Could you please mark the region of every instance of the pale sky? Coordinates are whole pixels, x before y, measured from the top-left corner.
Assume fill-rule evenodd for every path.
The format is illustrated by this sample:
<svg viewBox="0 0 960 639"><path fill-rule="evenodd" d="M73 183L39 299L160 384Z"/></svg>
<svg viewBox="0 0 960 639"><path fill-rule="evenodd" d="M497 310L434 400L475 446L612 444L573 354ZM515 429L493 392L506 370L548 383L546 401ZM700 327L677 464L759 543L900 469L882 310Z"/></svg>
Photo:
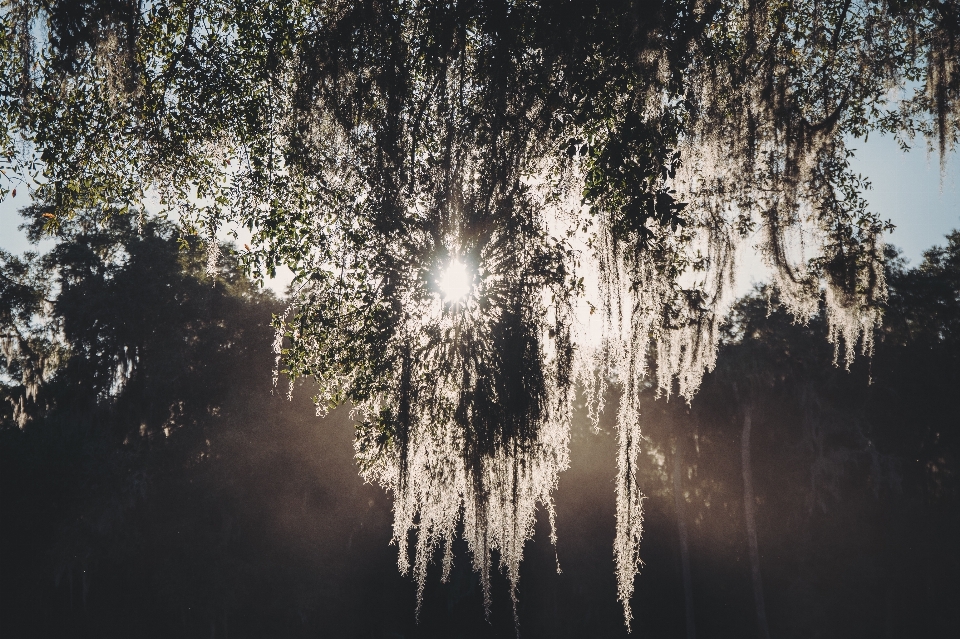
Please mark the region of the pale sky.
<svg viewBox="0 0 960 639"><path fill-rule="evenodd" d="M922 253L931 246L944 244L944 236L953 229L960 229L960 158L956 152L949 156L946 168L942 175L937 155L927 153L923 142L908 153L902 153L891 136L875 136L867 142L854 142L851 146L859 150L852 166L872 182L873 189L865 194L871 206L882 218L891 220L897 228L886 240L900 248L910 264L916 266L922 259ZM18 226L22 221L15 211L29 202L21 188L17 198L7 197L0 205L0 247L11 252L20 253L30 248ZM756 283L766 279L758 257L746 255L741 269L737 290L744 294ZM280 273L278 278L269 284L281 295L290 278Z"/></svg>
<svg viewBox="0 0 960 639"><path fill-rule="evenodd" d="M945 245L945 234L960 228L960 155L956 152L949 155L942 175L938 154L927 154L925 142L918 140L917 146L908 152L902 152L892 136L874 136L867 142L852 140L848 141L849 146L858 151L852 162L852 168L867 178L873 187L864 194L871 207L882 219L891 221L897 227L885 240L900 249L908 264L914 266L922 262L923 252L935 245ZM767 280L767 270L756 253L747 249L742 257L736 290L738 296L745 294L756 284Z"/></svg>
<svg viewBox="0 0 960 639"><path fill-rule="evenodd" d="M927 154L923 141L909 153L902 153L891 136L870 138L869 143L851 144L858 152L852 167L869 178L874 188L866 196L872 207L882 218L891 220L897 227L887 241L900 248L913 266L921 261L923 252L932 246L945 244L944 236L951 231L960 228L960 155L956 151L948 156L943 178L937 153Z"/></svg>

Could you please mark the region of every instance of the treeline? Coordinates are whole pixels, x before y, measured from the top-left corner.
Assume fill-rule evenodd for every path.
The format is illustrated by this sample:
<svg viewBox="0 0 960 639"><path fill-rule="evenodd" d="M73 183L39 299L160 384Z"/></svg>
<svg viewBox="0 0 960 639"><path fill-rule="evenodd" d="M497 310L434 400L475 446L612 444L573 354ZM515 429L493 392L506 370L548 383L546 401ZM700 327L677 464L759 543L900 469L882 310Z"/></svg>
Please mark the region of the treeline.
<svg viewBox="0 0 960 639"><path fill-rule="evenodd" d="M343 408L323 420L315 417L308 386L274 392L271 316L284 306L240 275L229 251L208 275L206 250L160 222L119 216L103 224L64 225L57 245L44 255L0 255L0 316L4 356L0 363L0 632L7 637L514 637L515 631L505 579L495 583L492 616L485 622L480 585L460 547L450 581L441 585L438 569L429 582L419 624L414 620L414 585L396 571L389 496L359 480L352 456L352 427ZM634 604L635 632L652 637L873 637L952 636L960 630L960 508L957 473L960 427L960 233L953 233L915 269L891 259L885 324L872 357L859 357L849 371L837 365L822 319L795 325L762 290L738 303L727 327L717 366L692 404L648 396L641 478L645 493L646 530ZM570 470L561 476L557 499L559 543L555 550L541 524L521 572L519 613L521 637L625 637L609 546L614 530L612 419L617 397L610 397L597 433L588 423L585 409L575 417Z"/></svg>
<svg viewBox="0 0 960 639"><path fill-rule="evenodd" d="M873 357L860 357L845 371L842 356L823 340L828 328L821 316L804 327L778 309L766 290L740 301L734 309L715 370L690 408L656 401L647 412L652 447L664 451L660 483L664 508L672 498L688 529L694 627L704 626L704 636L847 637L953 636L960 628L960 505L956 472L960 445L960 232L951 233L945 246L927 250L923 264L910 269L890 250L887 277L890 292Z"/></svg>

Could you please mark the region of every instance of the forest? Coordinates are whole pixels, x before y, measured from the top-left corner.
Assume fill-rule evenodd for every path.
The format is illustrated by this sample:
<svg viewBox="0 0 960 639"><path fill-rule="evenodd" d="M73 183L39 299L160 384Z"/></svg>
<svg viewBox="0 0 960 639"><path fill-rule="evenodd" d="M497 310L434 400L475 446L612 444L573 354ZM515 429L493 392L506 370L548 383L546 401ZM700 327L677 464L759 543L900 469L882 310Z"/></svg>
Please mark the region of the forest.
<svg viewBox="0 0 960 639"><path fill-rule="evenodd" d="M869 180L856 169L857 149L873 135L938 156L942 172L960 142L960 0L0 0L0 201L17 203L33 253L1 255L2 629L13 636L624 636L900 636L956 634L958 508L956 487L958 236L952 232L917 265L907 265L887 242L893 226L868 202ZM769 283L737 302L735 285L751 246L768 270ZM263 283L285 268L293 277L283 296L264 291Z"/></svg>
<svg viewBox="0 0 960 639"><path fill-rule="evenodd" d="M214 274L207 274L204 247L182 242L170 223L115 216L106 227L75 225L45 254L1 255L0 310L4 334L0 444L0 626L5 637L512 637L516 634L505 577L495 573L490 621L484 620L482 587L462 541L456 542L450 578L428 580L418 623L414 614L416 584L397 573L389 494L358 478L347 409L317 419L308 388L274 392L271 317L283 303L250 283L227 253ZM837 366L822 314L803 325L792 320L762 288L737 303L724 325L718 363L694 401L656 399L655 387L643 390L644 439L638 474L644 490L646 527L634 600L635 626L647 636L897 637L954 635L959 628L960 501L957 468L960 440L960 233L953 233L909 268L888 248L889 297L873 357ZM573 422L570 469L561 474L556 495L557 546L552 546L542 510L519 580L518 617L521 637L624 637L610 547L615 507L611 484L616 445L610 409L593 429L581 398ZM751 473L754 532L745 525L745 473ZM30 348L11 349L15 331ZM762 590L761 604L754 599L754 578ZM760 562L751 561L751 533Z"/></svg>

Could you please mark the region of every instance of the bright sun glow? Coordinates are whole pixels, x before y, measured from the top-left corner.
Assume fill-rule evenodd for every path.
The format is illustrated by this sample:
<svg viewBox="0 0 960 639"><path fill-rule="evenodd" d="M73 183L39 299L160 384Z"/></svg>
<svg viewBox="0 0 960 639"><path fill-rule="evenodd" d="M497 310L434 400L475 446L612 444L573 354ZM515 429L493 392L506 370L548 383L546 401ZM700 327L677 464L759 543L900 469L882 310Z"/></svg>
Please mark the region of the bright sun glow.
<svg viewBox="0 0 960 639"><path fill-rule="evenodd" d="M450 263L437 282L442 293L444 301L450 303L460 302L469 294L471 287L471 278L466 266L463 262L455 260Z"/></svg>

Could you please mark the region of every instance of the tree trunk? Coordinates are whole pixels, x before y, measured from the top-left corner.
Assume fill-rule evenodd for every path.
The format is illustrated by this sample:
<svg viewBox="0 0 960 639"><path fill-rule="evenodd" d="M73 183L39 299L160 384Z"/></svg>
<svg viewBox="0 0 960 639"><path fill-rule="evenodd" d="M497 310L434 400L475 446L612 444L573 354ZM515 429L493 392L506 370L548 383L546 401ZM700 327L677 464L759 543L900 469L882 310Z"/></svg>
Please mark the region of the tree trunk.
<svg viewBox="0 0 960 639"><path fill-rule="evenodd" d="M749 405L744 409L741 449L745 518L748 540L750 564L759 635L760 639L770 639L769 630L766 617L760 566L755 517L755 503L752 479L750 456L750 442L752 409Z"/></svg>
<svg viewBox="0 0 960 639"><path fill-rule="evenodd" d="M687 639L695 639L695 626L692 584L689 555L687 529L685 519L685 500L682 490L682 474L683 470L682 449L682 438L678 435L675 439L675 445L673 475L673 489L675 501L680 547L682 574L684 588L686 621L686 633Z"/></svg>

